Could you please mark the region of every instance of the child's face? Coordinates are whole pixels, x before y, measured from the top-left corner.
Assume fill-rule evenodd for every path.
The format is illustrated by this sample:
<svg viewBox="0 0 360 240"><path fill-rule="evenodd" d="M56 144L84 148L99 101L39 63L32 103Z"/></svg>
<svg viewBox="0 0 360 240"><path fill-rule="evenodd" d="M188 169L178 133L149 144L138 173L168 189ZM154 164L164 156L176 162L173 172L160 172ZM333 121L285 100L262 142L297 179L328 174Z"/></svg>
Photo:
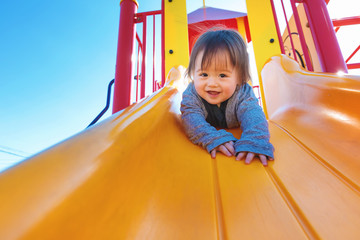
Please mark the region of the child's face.
<svg viewBox="0 0 360 240"><path fill-rule="evenodd" d="M220 53L215 56L210 65L205 69L201 69L201 64L203 55L203 51L200 52L195 60L195 69L193 79L195 88L197 93L210 104L216 104L220 107L220 104L228 99L232 96L236 89L237 84L239 83L238 74L236 70L232 65L230 61L229 57L227 53Z"/></svg>

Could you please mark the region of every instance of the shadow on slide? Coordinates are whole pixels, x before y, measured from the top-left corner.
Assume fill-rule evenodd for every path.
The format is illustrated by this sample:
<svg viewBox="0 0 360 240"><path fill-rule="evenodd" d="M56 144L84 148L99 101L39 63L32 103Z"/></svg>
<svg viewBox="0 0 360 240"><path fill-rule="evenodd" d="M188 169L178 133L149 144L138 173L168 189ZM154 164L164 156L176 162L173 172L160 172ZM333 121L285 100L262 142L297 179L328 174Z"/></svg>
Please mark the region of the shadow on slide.
<svg viewBox="0 0 360 240"><path fill-rule="evenodd" d="M166 86L142 101L74 136L0 174L0 239L309 239L359 239L360 206L359 111L354 107L359 101L359 78L304 72L296 63L284 56L275 56L265 66L262 73L268 110L271 141L275 147L275 161L265 168L258 160L249 165L219 154L216 160L211 159L209 154L189 141L182 130L179 110L184 81L181 77L182 68L172 70ZM240 130L231 130L237 138L241 136Z"/></svg>

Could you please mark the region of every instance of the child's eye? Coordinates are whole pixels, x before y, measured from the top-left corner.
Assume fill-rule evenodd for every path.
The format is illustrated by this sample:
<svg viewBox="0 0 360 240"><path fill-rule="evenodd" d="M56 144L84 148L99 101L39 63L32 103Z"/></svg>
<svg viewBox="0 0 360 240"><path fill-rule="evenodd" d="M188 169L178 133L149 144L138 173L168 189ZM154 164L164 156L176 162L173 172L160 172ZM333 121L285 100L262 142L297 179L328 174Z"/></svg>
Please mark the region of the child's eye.
<svg viewBox="0 0 360 240"><path fill-rule="evenodd" d="M219 77L222 78L226 77L226 75L224 74L220 74Z"/></svg>
<svg viewBox="0 0 360 240"><path fill-rule="evenodd" d="M209 75L206 73L201 73L200 76L203 77L207 77Z"/></svg>

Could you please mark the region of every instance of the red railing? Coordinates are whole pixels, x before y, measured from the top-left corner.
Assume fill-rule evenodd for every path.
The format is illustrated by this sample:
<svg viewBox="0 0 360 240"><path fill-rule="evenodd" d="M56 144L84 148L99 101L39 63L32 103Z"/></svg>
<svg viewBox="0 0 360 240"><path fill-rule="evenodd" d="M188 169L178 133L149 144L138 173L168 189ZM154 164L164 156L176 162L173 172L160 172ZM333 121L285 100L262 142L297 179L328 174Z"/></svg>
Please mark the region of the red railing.
<svg viewBox="0 0 360 240"><path fill-rule="evenodd" d="M360 16L355 16L357 17L349 17L340 19L336 19L332 20L333 24L334 28L335 26L335 31L338 32L339 28L345 26L356 25L360 24ZM360 48L360 44L350 55L345 61L348 69L359 69L360 67L360 63L348 63L359 50ZM356 34L353 35L356 36Z"/></svg>
<svg viewBox="0 0 360 240"><path fill-rule="evenodd" d="M147 88L147 80L152 78L152 84L151 91L155 91L159 89L162 81L160 80L156 80L156 72L160 75L159 79L162 79L163 72L162 71L162 66L160 68L157 63L161 59L161 64L165 63L164 62L161 56L159 57L156 56L156 38L157 34L156 27L156 15L160 15L162 19L162 10L157 10L159 11L154 11L138 13L135 16L135 23L137 24L142 23L142 38L139 37L138 33L136 33L137 52L136 56L137 60L133 62L136 66L136 74L134 78L136 81L134 88L136 93L134 97L132 97L133 101L137 101L140 99L145 97ZM149 50L147 46L148 44L148 17L152 19L152 49ZM153 75L150 77L146 74L151 70ZM148 65L148 53L151 57L151 61ZM163 36L162 32L164 28L161 28L161 36ZM152 65L152 69L148 68ZM140 95L139 92L139 87L140 89ZM160 40L163 41L163 39Z"/></svg>
<svg viewBox="0 0 360 240"><path fill-rule="evenodd" d="M278 14L275 8L274 0L271 0L271 2L275 23L276 28L282 54L286 54L294 59L294 60L299 62L303 67L308 69L309 71L313 71L313 67L312 62L310 58L303 31L301 25L300 18L297 9L297 7L294 0L291 0L285 3L290 3L291 8L289 6L286 8L283 0L278 1L277 6L281 6L281 9ZM289 35L283 41L282 33L279 25L279 21L284 21L286 29ZM302 55L295 47L294 40L293 38L294 34L298 36L300 41ZM287 12L291 12L290 16L293 15L294 17L296 28L295 30L290 28L289 19ZM285 49L284 43L288 38L290 41L291 49ZM280 19L278 16L282 17L284 19Z"/></svg>
<svg viewBox="0 0 360 240"><path fill-rule="evenodd" d="M162 10L138 13L137 12L138 5L136 0L122 0L120 3L120 16L117 55L116 61L115 80L113 107L113 114L127 107L133 102L137 101L142 98L151 91L157 90L160 82L164 83L164 59L163 54L164 42L163 38L164 34L164 27L163 6ZM148 41L147 34L152 31L147 28L153 22L152 35L153 46L147 44L152 40ZM156 15L160 15L161 19L161 24L156 24ZM142 33L136 33L136 26L142 29ZM151 90L147 83L149 83L152 75L152 84ZM161 26L161 30L157 30L157 26ZM160 41L155 39L160 37ZM158 42L162 46L157 46ZM152 55L152 59L147 57ZM158 67L158 62L162 64ZM156 78L161 79L156 81ZM136 70L136 76L134 73ZM152 74L151 73L152 66Z"/></svg>
<svg viewBox="0 0 360 240"><path fill-rule="evenodd" d="M320 66L323 72L336 72L340 71L347 72L345 61L343 59L339 44L336 38L335 31L331 27L331 20L326 8L326 1L322 0L289 0L285 1L281 0L270 0L271 2L275 23L280 44L281 52L290 56L305 68L310 71L314 71L313 61L310 55L308 44L314 45L315 47ZM305 24L301 25L301 20L305 21L311 32L312 38L305 39L304 28ZM282 33L284 29L280 29L278 22L285 23L285 27L289 35L283 40ZM306 19L300 19L298 9L301 4ZM293 16L294 26L290 26L289 21L290 21L289 16ZM296 46L294 36L298 36L298 43L300 47ZM283 43L289 38L290 42L288 47ZM280 8L275 9L275 6L280 6Z"/></svg>
<svg viewBox="0 0 360 240"><path fill-rule="evenodd" d="M262 107L262 103L260 90L260 86L256 85L252 87L255 95L258 100L258 104Z"/></svg>

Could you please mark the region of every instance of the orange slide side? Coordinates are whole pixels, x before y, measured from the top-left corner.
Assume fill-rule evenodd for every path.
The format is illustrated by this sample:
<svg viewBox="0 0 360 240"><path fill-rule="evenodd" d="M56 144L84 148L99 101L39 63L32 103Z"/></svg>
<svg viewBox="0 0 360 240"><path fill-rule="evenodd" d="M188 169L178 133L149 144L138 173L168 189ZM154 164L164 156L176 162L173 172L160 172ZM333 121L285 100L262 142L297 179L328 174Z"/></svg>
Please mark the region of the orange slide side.
<svg viewBox="0 0 360 240"><path fill-rule="evenodd" d="M271 140L275 147L275 161L265 168L257 161L247 165L219 154L214 161L207 152L189 141L182 130L179 109L183 85L179 70L173 70L165 87L139 103L131 106L123 111L63 142L0 174L0 239L309 239L360 239L360 206L359 113L355 106L359 100L359 78L310 73L302 71L296 64L283 55L271 59L265 66L262 73L268 109ZM239 130L231 130L237 138L241 134Z"/></svg>

